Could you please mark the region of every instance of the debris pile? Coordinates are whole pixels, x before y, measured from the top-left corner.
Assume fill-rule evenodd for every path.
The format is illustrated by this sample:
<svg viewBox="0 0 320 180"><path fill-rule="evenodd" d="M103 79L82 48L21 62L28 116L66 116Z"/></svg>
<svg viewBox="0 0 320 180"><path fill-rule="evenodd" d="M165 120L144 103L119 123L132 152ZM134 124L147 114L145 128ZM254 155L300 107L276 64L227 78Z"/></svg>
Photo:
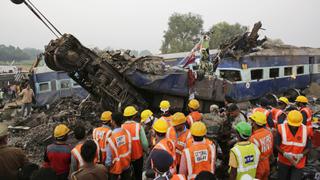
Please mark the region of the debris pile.
<svg viewBox="0 0 320 180"><path fill-rule="evenodd" d="M8 122L12 122L9 128L12 132L9 138L9 144L24 149L30 161L39 164L43 161L43 157L45 148L48 144L52 143L52 133L55 126L60 123L64 123L68 125L71 129L77 124L81 123L85 125L89 131L88 134L90 134L90 130L94 127L95 123L98 122L98 117L101 112L98 107L100 106L87 98L86 101L81 101L80 99L73 97L69 97L67 98L62 98L49 106L49 107L34 109L30 117L25 118L19 117L21 115L18 114L11 119L7 119ZM68 143L75 144L76 142L72 135L68 138Z"/></svg>

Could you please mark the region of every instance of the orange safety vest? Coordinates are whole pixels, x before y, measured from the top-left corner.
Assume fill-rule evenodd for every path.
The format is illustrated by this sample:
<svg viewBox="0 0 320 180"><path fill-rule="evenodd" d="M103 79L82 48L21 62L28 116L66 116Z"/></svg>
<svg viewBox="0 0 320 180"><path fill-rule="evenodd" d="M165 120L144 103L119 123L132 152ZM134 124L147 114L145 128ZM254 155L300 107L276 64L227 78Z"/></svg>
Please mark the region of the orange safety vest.
<svg viewBox="0 0 320 180"><path fill-rule="evenodd" d="M181 174L175 174L175 176L174 174L170 180L186 180L185 176Z"/></svg>
<svg viewBox="0 0 320 180"><path fill-rule="evenodd" d="M177 136L176 132L174 128L174 126L170 126L172 127L169 127L166 134L166 138L168 138L172 140L174 142L176 142L177 138Z"/></svg>
<svg viewBox="0 0 320 180"><path fill-rule="evenodd" d="M98 147L101 152L101 162L103 162L104 163L106 159L106 153L107 139L111 134L112 132L110 128L108 127L103 126L96 128L93 131L93 135L92 133L93 139L94 141L98 142Z"/></svg>
<svg viewBox="0 0 320 180"><path fill-rule="evenodd" d="M81 144L78 144L72 149L71 154L76 160L77 162L77 170L82 166L84 165L84 161L81 155L81 148L83 144L84 143L79 143ZM94 164L98 163L100 159L100 155L99 151L100 151L98 148L98 144L95 140L94 142L95 142L97 146L97 150L96 155L94 159Z"/></svg>
<svg viewBox="0 0 320 180"><path fill-rule="evenodd" d="M305 112L307 116L307 119L306 124L309 128L312 124L312 114L313 114L311 109L307 107L303 107L300 111L301 112Z"/></svg>
<svg viewBox="0 0 320 180"><path fill-rule="evenodd" d="M194 140L192 136L188 139L187 139L186 143L186 147L184 148L188 148L192 146L194 142ZM214 143L210 140L206 138L202 141L206 142L204 143L210 145Z"/></svg>
<svg viewBox="0 0 320 180"><path fill-rule="evenodd" d="M122 129L117 132L112 132L112 134L108 139L109 146L111 150L112 154L112 164L109 172L112 174L120 174L126 169L130 166L131 160L131 153L132 145L130 133L126 130Z"/></svg>
<svg viewBox="0 0 320 180"><path fill-rule="evenodd" d="M187 171L187 178L190 179L195 179L197 175L198 174L203 171L208 171L214 174L215 170L216 150L216 148L214 144L208 145L207 143L203 142L204 143L194 145L190 147L183 150L183 153L186 159Z"/></svg>
<svg viewBox="0 0 320 180"><path fill-rule="evenodd" d="M284 152L295 154L301 154L304 150L307 144L308 137L310 136L310 131L308 127L302 124L299 128L294 137L292 134L287 123L283 123L283 124L278 125L278 131L282 139L282 141L280 147ZM289 166L293 165L292 164L291 162L280 153L278 153L278 157L279 161L280 162ZM305 155L301 160L297 163L296 168L300 169L305 167L306 157Z"/></svg>
<svg viewBox="0 0 320 180"><path fill-rule="evenodd" d="M187 122L189 125L190 128L191 126L194 122L201 121L202 119L202 114L197 111L194 111L190 113L187 117Z"/></svg>
<svg viewBox="0 0 320 180"><path fill-rule="evenodd" d="M163 119L167 121L170 127L171 125L172 127L172 122L171 124L172 120L172 115L171 115L167 117L166 116L162 116L158 119Z"/></svg>
<svg viewBox="0 0 320 180"><path fill-rule="evenodd" d="M170 172L173 174L177 173L176 172L176 158L175 145L173 141L168 138L165 138L161 140L154 146L154 149L161 149L166 151L171 155L173 159L173 163L170 168Z"/></svg>
<svg viewBox="0 0 320 180"><path fill-rule="evenodd" d="M140 133L141 125L138 123L134 121L126 121L123 125L122 123L122 128L126 129L130 134L132 139L132 151L131 155L132 161L139 159L143 156L143 148L141 144L140 137Z"/></svg>
<svg viewBox="0 0 320 180"><path fill-rule="evenodd" d="M258 165L257 167L257 171L256 178L261 179L260 175L262 174L264 175L265 173L269 174L270 168L270 164L269 159L270 157L273 153L273 136L271 132L267 129L263 128L261 128L254 131L250 138L250 141L256 145L260 151L261 152Z"/></svg>
<svg viewBox="0 0 320 180"><path fill-rule="evenodd" d="M176 159L177 165L179 165L183 149L187 148L186 147L186 144L189 139L193 137L192 136L189 129L187 129L181 134L180 134L178 138L175 130L173 126L169 128L167 132L166 137L170 139L175 143L176 153Z"/></svg>
<svg viewBox="0 0 320 180"><path fill-rule="evenodd" d="M272 119L274 123L275 127L277 127L279 118L282 114L284 114L282 110L280 109L274 108L271 110L272 118Z"/></svg>

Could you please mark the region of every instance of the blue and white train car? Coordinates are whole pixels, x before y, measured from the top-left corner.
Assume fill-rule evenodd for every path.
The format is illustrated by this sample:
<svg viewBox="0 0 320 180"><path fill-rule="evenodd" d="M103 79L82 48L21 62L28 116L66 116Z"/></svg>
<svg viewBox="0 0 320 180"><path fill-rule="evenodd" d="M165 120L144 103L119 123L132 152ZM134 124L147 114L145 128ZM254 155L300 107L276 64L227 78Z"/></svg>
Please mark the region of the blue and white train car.
<svg viewBox="0 0 320 180"><path fill-rule="evenodd" d="M88 95L88 92L70 78L66 72L58 71L54 71L45 66L35 68L33 73L31 77L31 81L33 82L35 92L36 102L36 106L42 106L53 103L58 99L62 97L69 97L74 96L78 97L82 99Z"/></svg>
<svg viewBox="0 0 320 180"><path fill-rule="evenodd" d="M310 48L274 48L270 49L265 49L242 56L239 60L230 57L228 58L223 58L220 63L215 74L218 79L224 81L225 85L224 90L226 95L239 102L257 99L269 93L278 94L282 94L290 90L302 90L308 87L312 83L320 84L320 49ZM169 65L178 65L188 53L178 53L176 54L161 55ZM211 54L217 53L213 49L210 53ZM214 87L218 89L222 87ZM216 99L210 99L214 101Z"/></svg>

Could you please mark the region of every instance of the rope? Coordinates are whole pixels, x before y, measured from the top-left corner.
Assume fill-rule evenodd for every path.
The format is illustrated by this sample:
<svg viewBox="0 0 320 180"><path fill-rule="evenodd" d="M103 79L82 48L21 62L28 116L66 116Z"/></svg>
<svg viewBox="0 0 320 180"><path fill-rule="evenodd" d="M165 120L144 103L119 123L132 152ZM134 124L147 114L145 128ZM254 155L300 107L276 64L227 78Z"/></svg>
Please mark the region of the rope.
<svg viewBox="0 0 320 180"><path fill-rule="evenodd" d="M59 37L53 29L44 21L41 17L33 8L34 7L47 21L57 32L58 33L61 35L61 34L52 24L37 8L28 0L28 2L31 4L28 4L25 0L24 3L32 12L49 30L58 38L59 38ZM29 5L32 4L32 6Z"/></svg>
<svg viewBox="0 0 320 180"><path fill-rule="evenodd" d="M49 20L45 17L47 16L44 16L38 8L29 0L27 0L32 7L47 21L51 26L51 28L52 26L61 37L62 35L62 34Z"/></svg>

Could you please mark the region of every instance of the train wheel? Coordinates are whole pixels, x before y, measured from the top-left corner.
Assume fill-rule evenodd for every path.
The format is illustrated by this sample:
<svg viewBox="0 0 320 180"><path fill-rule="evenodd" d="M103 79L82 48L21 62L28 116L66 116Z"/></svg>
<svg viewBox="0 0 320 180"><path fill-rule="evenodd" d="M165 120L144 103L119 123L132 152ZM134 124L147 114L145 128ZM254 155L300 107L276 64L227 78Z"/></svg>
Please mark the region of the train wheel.
<svg viewBox="0 0 320 180"><path fill-rule="evenodd" d="M300 90L296 89L290 89L284 93L284 96L288 98L290 102L294 102L297 96L301 95L301 94Z"/></svg>

